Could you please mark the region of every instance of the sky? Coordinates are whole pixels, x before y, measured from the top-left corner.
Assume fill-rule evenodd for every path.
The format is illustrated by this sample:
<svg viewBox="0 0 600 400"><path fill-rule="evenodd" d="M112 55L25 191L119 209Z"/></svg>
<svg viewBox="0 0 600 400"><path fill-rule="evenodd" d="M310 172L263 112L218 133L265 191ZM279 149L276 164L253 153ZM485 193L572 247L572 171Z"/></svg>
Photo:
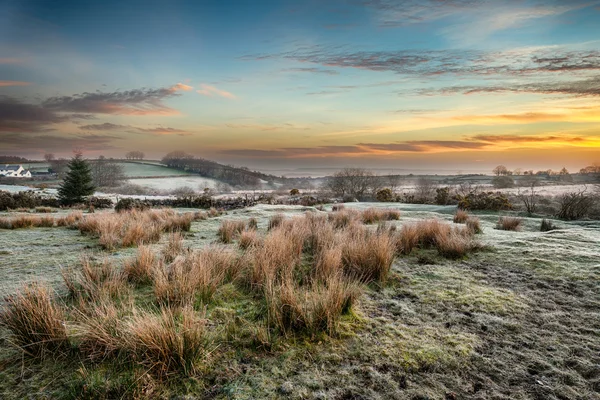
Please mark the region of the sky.
<svg viewBox="0 0 600 400"><path fill-rule="evenodd" d="M199 157L269 171L313 171L357 166L396 171L484 172L501 163L510 168L577 170L600 160L600 0L238 0L50 1L0 0L0 153L41 159L48 152L68 158L76 148L88 156L122 157L131 150L144 151L147 158L160 158L170 151L181 150Z"/></svg>

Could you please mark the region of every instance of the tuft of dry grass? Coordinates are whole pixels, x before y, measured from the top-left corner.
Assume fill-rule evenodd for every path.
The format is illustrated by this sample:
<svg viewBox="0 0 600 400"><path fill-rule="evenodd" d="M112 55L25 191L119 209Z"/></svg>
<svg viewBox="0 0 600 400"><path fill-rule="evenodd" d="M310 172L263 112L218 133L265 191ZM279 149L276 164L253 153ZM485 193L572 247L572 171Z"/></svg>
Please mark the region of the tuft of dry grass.
<svg viewBox="0 0 600 400"><path fill-rule="evenodd" d="M466 222L466 228L474 234L478 234L483 233L483 229L481 227L480 219L476 217L469 217Z"/></svg>
<svg viewBox="0 0 600 400"><path fill-rule="evenodd" d="M540 226L540 231L542 232L546 232L558 229L551 221L544 218L545 219L542 219Z"/></svg>
<svg viewBox="0 0 600 400"><path fill-rule="evenodd" d="M162 252L162 257L165 262L168 263L172 262L176 257L184 252L184 248L183 237L180 232L172 232L169 236L168 241Z"/></svg>
<svg viewBox="0 0 600 400"><path fill-rule="evenodd" d="M343 204L334 204L332 207L332 211L334 212L341 211L345 209L345 205Z"/></svg>
<svg viewBox="0 0 600 400"><path fill-rule="evenodd" d="M223 214L224 214L224 212L213 207L211 207L207 212L208 216L212 218L213 217L217 217Z"/></svg>
<svg viewBox="0 0 600 400"><path fill-rule="evenodd" d="M50 207L46 207L40 206L39 207L35 207L35 212L38 213L51 213L56 212L56 210Z"/></svg>
<svg viewBox="0 0 600 400"><path fill-rule="evenodd" d="M79 221L83 219L83 213L80 211L74 211L65 216L62 216L58 218L57 217L56 224L58 226L76 227L76 225Z"/></svg>
<svg viewBox="0 0 600 400"><path fill-rule="evenodd" d="M469 213L464 210L458 209L454 215L453 220L454 223L466 223L469 218Z"/></svg>
<svg viewBox="0 0 600 400"><path fill-rule="evenodd" d="M79 340L78 347L81 352L92 361L99 360L103 360L110 356L114 356L123 351L124 332L123 325L123 312L117 308L115 304L111 301L105 300L90 304L80 303L79 307L75 309L76 315L76 323L74 331L74 336Z"/></svg>
<svg viewBox="0 0 600 400"><path fill-rule="evenodd" d="M51 289L38 283L34 283L23 287L15 294L5 298L5 303L0 314L0 324L8 329L12 335L10 341L21 349L26 354L33 357L43 356L47 351L58 352L68 349L69 343L65 326L65 317L63 309L57 305Z"/></svg>
<svg viewBox="0 0 600 400"><path fill-rule="evenodd" d="M472 239L472 231L468 228L457 229L455 228L446 233L440 232L436 238L436 248L441 256L452 259L458 259L463 257L468 254L468 253L482 247Z"/></svg>
<svg viewBox="0 0 600 400"><path fill-rule="evenodd" d="M239 241L239 247L245 250L251 247L258 245L260 242L260 236L256 230L245 230L240 234Z"/></svg>
<svg viewBox="0 0 600 400"><path fill-rule="evenodd" d="M174 373L181 373L185 375L191 375L196 371L197 363L207 358L206 320L198 317L192 307L184 307L179 311L175 311L170 308L162 307L158 314L147 312L137 312L125 322L124 347L134 360L151 370L158 376L167 376Z"/></svg>
<svg viewBox="0 0 600 400"><path fill-rule="evenodd" d="M0 217L0 229L18 229L38 227L53 227L55 223L54 217L49 216L25 215L21 215L16 217Z"/></svg>
<svg viewBox="0 0 600 400"><path fill-rule="evenodd" d="M256 218L253 217L249 219L247 225L247 230L257 230L258 228L258 222Z"/></svg>
<svg viewBox="0 0 600 400"><path fill-rule="evenodd" d="M241 220L224 220L221 224L217 233L220 242L228 244L232 242L236 238L243 232L247 224Z"/></svg>
<svg viewBox="0 0 600 400"><path fill-rule="evenodd" d="M522 219L517 217L510 217L502 216L504 217L500 217L496 226L496 229L510 231L518 231L521 229Z"/></svg>
<svg viewBox="0 0 600 400"><path fill-rule="evenodd" d="M342 314L350 309L361 293L361 286L356 282L345 279L339 274L328 277L324 283L300 286L291 282L271 283L265 289L265 298L267 303L269 324L285 334L303 332L314 335L324 331L331 335L336 333L339 320Z"/></svg>
<svg viewBox="0 0 600 400"><path fill-rule="evenodd" d="M373 208L368 208L362 212L362 222L365 224L373 224L377 222L383 221L398 220L400 219L400 210L389 209Z"/></svg>
<svg viewBox="0 0 600 400"><path fill-rule="evenodd" d="M392 237L386 234L379 235L362 227L355 232L348 232L342 240L342 261L345 273L349 276L363 282L370 282L375 281L384 284L388 277L396 252L396 245Z"/></svg>
<svg viewBox="0 0 600 400"><path fill-rule="evenodd" d="M106 259L99 263L95 263L89 257L84 256L81 261L81 265L79 269L65 269L61 270L62 277L71 297L82 299L88 299L93 301L124 296L128 289L126 282L126 276L116 267L111 262Z"/></svg>
<svg viewBox="0 0 600 400"><path fill-rule="evenodd" d="M271 230L276 228L280 226L283 222L285 218L283 214L276 214L269 219L268 230Z"/></svg>
<svg viewBox="0 0 600 400"><path fill-rule="evenodd" d="M137 250L136 256L133 260L127 261L124 265L123 272L126 279L130 282L141 284L143 284L151 282L153 269L158 262L158 260L155 254L149 246L145 245L140 245Z"/></svg>

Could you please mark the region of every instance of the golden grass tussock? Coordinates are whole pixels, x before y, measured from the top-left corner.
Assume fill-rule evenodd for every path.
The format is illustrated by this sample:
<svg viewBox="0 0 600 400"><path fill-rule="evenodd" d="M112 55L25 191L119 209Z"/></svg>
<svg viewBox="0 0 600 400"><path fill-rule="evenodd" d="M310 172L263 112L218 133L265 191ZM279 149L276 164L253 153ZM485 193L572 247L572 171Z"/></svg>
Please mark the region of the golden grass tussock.
<svg viewBox="0 0 600 400"><path fill-rule="evenodd" d="M55 224L55 219L51 216L27 215L21 215L14 217L0 217L0 229L22 229L38 227L53 227Z"/></svg>
<svg viewBox="0 0 600 400"><path fill-rule="evenodd" d="M281 225L285 218L284 215L279 213L272 216L269 220L268 226L268 230L271 230Z"/></svg>
<svg viewBox="0 0 600 400"><path fill-rule="evenodd" d="M33 357L42 356L48 351L57 352L65 351L69 346L65 322L65 315L63 310L56 302L55 297L51 289L38 283L34 283L23 287L15 294L7 297L0 313L0 324L9 330L11 335L9 341L20 348L26 354Z"/></svg>
<svg viewBox="0 0 600 400"><path fill-rule="evenodd" d="M483 233L483 228L482 230L480 219L476 217L469 217L466 221L466 227L474 234L478 234Z"/></svg>
<svg viewBox="0 0 600 400"><path fill-rule="evenodd" d="M221 224L217 233L220 242L227 244L230 243L240 235L242 231L244 231L246 227L246 222L242 220L224 220Z"/></svg>
<svg viewBox="0 0 600 400"><path fill-rule="evenodd" d="M173 232L169 234L168 242L163 249L162 254L163 260L167 263L172 262L176 257L184 252L184 248L183 235L179 232Z"/></svg>
<svg viewBox="0 0 600 400"><path fill-rule="evenodd" d="M361 212L362 222L365 224L373 224L377 222L383 221L398 220L400 219L400 210L389 209L375 208L371 207Z"/></svg>
<svg viewBox="0 0 600 400"><path fill-rule="evenodd" d="M135 258L125 262L123 269L124 276L129 282L143 284L151 282L153 269L159 261L153 250L148 245L142 245L138 247Z"/></svg>
<svg viewBox="0 0 600 400"><path fill-rule="evenodd" d="M449 224L433 219L431 220L425 220L403 226L396 238L396 244L398 252L405 254L410 254L416 247L425 248L430 248L435 247L442 256L449 258L459 258L471 251L481 247L472 237L479 222L472 222L472 227L453 227Z"/></svg>
<svg viewBox="0 0 600 400"><path fill-rule="evenodd" d="M245 250L251 247L256 246L260 244L261 238L260 234L255 230L244 230L240 235L239 240L239 244L238 242L240 248Z"/></svg>
<svg viewBox="0 0 600 400"><path fill-rule="evenodd" d="M51 207L38 206L40 207L35 207L35 212L38 213L52 213L57 211Z"/></svg>
<svg viewBox="0 0 600 400"><path fill-rule="evenodd" d="M83 219L83 213L80 211L73 211L75 212L71 212L65 216L61 216L56 219L56 224L57 226L76 227L76 224Z"/></svg>
<svg viewBox="0 0 600 400"><path fill-rule="evenodd" d="M71 297L75 298L92 300L93 301L124 296L128 291L126 277L122 271L106 259L99 263L92 261L89 257L83 256L79 269L65 269L61 270L62 277Z"/></svg>
<svg viewBox="0 0 600 400"><path fill-rule="evenodd" d="M458 209L454 215L453 220L454 223L466 223L469 218L469 213L464 210Z"/></svg>
<svg viewBox="0 0 600 400"><path fill-rule="evenodd" d="M363 282L370 282L374 281L384 283L387 279L396 254L396 244L392 236L388 234L383 234L379 235L361 226L360 228L350 232L342 237L341 243L342 249L342 261L345 273L349 276Z"/></svg>
<svg viewBox="0 0 600 400"><path fill-rule="evenodd" d="M154 313L142 311L136 313L126 320L124 327L125 333L123 343L125 350L133 359L159 376L165 376L175 373L181 373L185 375L192 375L196 370L198 362L204 360L208 354L208 349L206 335L206 320L198 317L197 313L190 307L184 307L178 311L162 306L158 313Z"/></svg>
<svg viewBox="0 0 600 400"><path fill-rule="evenodd" d="M357 282L345 279L341 274L336 274L329 277L322 283L314 283L310 285L300 286L292 282L271 283L265 290L265 298L267 302L269 324L285 334L303 332L313 335L323 331L331 335L336 333L340 317L343 313L348 311L361 293L361 287Z"/></svg>
<svg viewBox="0 0 600 400"><path fill-rule="evenodd" d="M80 303L79 307L75 309L75 313L76 321L74 331L74 336L78 341L78 348L85 356L91 360L103 360L110 356L114 356L123 351L124 331L123 326L124 310L117 307L114 302L105 299L101 301L93 303Z"/></svg>
<svg viewBox="0 0 600 400"><path fill-rule="evenodd" d="M517 217L512 217L502 216L501 218L500 216L496 226L496 229L508 231L521 231L522 219Z"/></svg>
<svg viewBox="0 0 600 400"><path fill-rule="evenodd" d="M194 213L179 214L171 209L139 211L135 210L118 213L105 213L89 215L77 222L76 226L82 233L91 235L98 236L100 245L106 249L110 250L121 247L125 247L158 242L162 232L176 232L189 231L194 217Z"/></svg>
<svg viewBox="0 0 600 400"><path fill-rule="evenodd" d="M332 211L334 212L341 211L345 209L345 205L343 204L334 204L332 207Z"/></svg>

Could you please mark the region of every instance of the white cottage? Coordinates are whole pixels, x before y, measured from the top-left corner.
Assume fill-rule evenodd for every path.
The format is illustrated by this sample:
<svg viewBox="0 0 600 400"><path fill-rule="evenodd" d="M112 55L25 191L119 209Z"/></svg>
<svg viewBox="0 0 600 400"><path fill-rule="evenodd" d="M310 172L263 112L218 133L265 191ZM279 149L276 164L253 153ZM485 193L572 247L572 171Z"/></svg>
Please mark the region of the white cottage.
<svg viewBox="0 0 600 400"><path fill-rule="evenodd" d="M30 178L32 173L28 170L25 170L21 165L8 165L0 166L0 176L10 177L25 178Z"/></svg>

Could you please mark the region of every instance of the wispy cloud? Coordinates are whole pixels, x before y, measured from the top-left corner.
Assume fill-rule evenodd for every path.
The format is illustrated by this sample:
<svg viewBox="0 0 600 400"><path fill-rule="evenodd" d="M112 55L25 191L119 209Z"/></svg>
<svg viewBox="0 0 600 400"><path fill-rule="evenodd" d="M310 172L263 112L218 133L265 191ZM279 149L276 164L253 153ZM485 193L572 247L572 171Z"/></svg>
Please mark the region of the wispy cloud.
<svg viewBox="0 0 600 400"><path fill-rule="evenodd" d="M20 86L28 86L32 84L31 82L20 81L0 80L0 87Z"/></svg>
<svg viewBox="0 0 600 400"><path fill-rule="evenodd" d="M580 147L600 146L600 139L594 136L545 135L475 135L465 137L459 140L421 140L401 141L390 143L360 143L353 145L302 147L291 147L271 149L232 149L220 151L222 154L239 157L260 158L287 158L342 157L357 157L379 155L390 155L408 153L440 153L474 151L502 151L526 147L530 147L538 149L563 147L567 146Z"/></svg>
<svg viewBox="0 0 600 400"><path fill-rule="evenodd" d="M69 96L50 97L42 103L42 107L60 112L76 112L96 114L150 115L177 115L179 112L165 105L163 101L171 97L179 96L179 91L185 91L189 90L187 85L179 84L170 87L154 89L137 89L126 91L104 92L99 91L92 93L86 92Z"/></svg>
<svg viewBox="0 0 600 400"><path fill-rule="evenodd" d="M218 88L214 86L205 84L201 84L200 89L197 90L197 93L201 94L205 96L217 96L226 98L231 99L236 99L237 97L233 94L227 91Z"/></svg>
<svg viewBox="0 0 600 400"><path fill-rule="evenodd" d="M152 128L144 128L127 125L123 125L106 122L101 124L92 124L80 126L79 129L87 131L115 131L135 133L147 133L160 136L167 135L175 135L184 136L191 135L191 133L185 130L168 127L164 127L160 126Z"/></svg>
<svg viewBox="0 0 600 400"><path fill-rule="evenodd" d="M296 68L288 68L281 70L284 72L290 72L311 73L317 74L332 75L339 75L339 72L334 70L328 69L324 69L313 67L300 67Z"/></svg>

